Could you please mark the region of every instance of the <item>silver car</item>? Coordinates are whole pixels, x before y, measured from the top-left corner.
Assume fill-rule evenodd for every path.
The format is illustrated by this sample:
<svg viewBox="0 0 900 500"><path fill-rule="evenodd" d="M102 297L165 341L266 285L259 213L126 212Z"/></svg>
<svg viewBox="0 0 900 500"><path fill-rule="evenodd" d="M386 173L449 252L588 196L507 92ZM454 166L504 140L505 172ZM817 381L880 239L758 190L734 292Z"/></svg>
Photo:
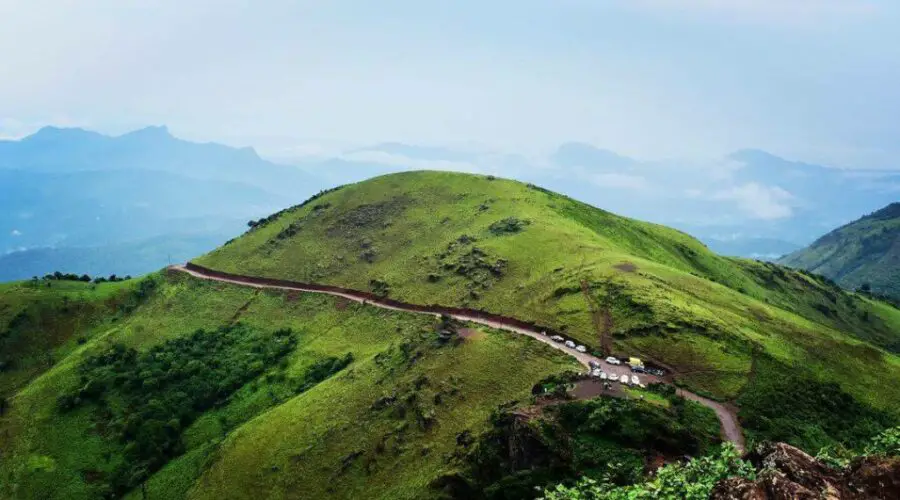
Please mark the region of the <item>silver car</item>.
<svg viewBox="0 0 900 500"><path fill-rule="evenodd" d="M619 377L618 374L612 373L610 375L609 373L608 379L611 381L618 381Z"/></svg>

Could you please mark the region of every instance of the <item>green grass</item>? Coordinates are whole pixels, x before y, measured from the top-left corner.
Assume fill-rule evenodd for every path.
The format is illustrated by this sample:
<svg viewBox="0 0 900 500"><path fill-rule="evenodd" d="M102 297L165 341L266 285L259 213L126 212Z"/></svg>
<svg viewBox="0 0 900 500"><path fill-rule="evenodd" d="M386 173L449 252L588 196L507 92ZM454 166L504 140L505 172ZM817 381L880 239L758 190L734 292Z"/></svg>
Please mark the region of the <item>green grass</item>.
<svg viewBox="0 0 900 500"><path fill-rule="evenodd" d="M72 352L88 339L113 323L125 309L134 304L135 299L131 293L136 285L134 281L95 284L72 281L40 280L36 281L0 283L0 373L0 397L9 397L35 377Z"/></svg>
<svg viewBox="0 0 900 500"><path fill-rule="evenodd" d="M792 267L805 269L827 276L849 289L856 289L865 285L874 293L900 299L900 272L897 265L898 253L897 239L900 234L900 204L894 203L882 209L836 229L820 238L810 246L782 258L781 262Z"/></svg>
<svg viewBox="0 0 900 500"><path fill-rule="evenodd" d="M358 497L362 493L391 498L412 498L430 494L428 484L446 469L445 457L456 447L456 435L467 430L476 434L487 427L489 414L504 402L528 399L532 385L551 374L577 368L575 361L531 339L489 329L476 339L442 345L431 317L390 312L318 295L263 291L196 280L180 275L149 277L158 284L143 304L117 320L112 327L92 337L12 397L10 411L0 421L0 442L5 456L0 468L0 498L96 498L117 469L130 459L122 443L97 423L100 415L90 404L63 413L57 405L57 396L80 388L79 369L88 357L119 343L142 352L191 335L198 327L211 331L239 320L249 333L291 328L298 342L283 364L266 367L265 372L233 393L225 402L197 416L180 434L185 449L145 482L150 498L257 498L262 494L277 496L299 491L342 498ZM354 355L351 364L328 378L316 377L297 395L296 384L324 359ZM395 394L398 402L378 411L371 409L378 399ZM358 451L362 455L345 465L345 459ZM142 498L137 488L129 498Z"/></svg>
<svg viewBox="0 0 900 500"><path fill-rule="evenodd" d="M241 274L326 283L365 290L377 285L379 291L402 301L473 307L532 321L555 328L598 350L601 336L591 310L608 311L616 354L637 354L676 368L679 384L721 400L734 400L752 383L751 370L755 351L770 355L788 367L799 366L824 382L833 382L865 404L899 414L900 387L882 381L900 379L900 310L844 291L828 281L771 264L718 256L690 236L665 227L624 218L545 190L513 181L457 173L411 172L380 177L329 192L308 203L287 210L230 243L196 260L211 268Z"/></svg>

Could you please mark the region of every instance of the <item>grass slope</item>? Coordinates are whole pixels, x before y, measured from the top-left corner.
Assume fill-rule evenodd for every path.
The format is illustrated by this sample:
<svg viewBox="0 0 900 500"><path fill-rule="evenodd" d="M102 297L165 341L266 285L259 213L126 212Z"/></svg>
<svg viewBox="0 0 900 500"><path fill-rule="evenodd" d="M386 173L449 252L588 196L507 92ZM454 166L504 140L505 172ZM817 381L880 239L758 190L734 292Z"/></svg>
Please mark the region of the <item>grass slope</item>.
<svg viewBox="0 0 900 500"><path fill-rule="evenodd" d="M900 203L895 203L835 230L822 237L806 248L783 257L780 262L791 267L804 269L827 276L847 288L856 289L867 284L873 292L900 300Z"/></svg>
<svg viewBox="0 0 900 500"><path fill-rule="evenodd" d="M409 302L467 306L530 320L562 330L594 349L601 348L601 332L610 331L616 354L639 354L676 368L678 383L722 400L736 399L755 383L754 360L758 355L773 359L782 370L812 381L833 382L864 404L897 414L900 388L883 381L900 379L900 310L842 290L826 280L771 264L717 256L690 236L665 227L621 217L531 185L491 177L441 172L413 172L384 176L333 190L258 222L244 235L197 260L198 264L233 273L327 283L371 291Z"/></svg>
<svg viewBox="0 0 900 500"><path fill-rule="evenodd" d="M76 349L94 335L113 324L124 313L134 307L140 301L134 281L109 282L97 284L60 280L38 280L40 281L0 283L0 397L9 397L19 388Z"/></svg>
<svg viewBox="0 0 900 500"><path fill-rule="evenodd" d="M165 400L190 401L190 396L172 394L164 380L185 380L176 372L155 372L154 358L190 373L194 362L207 363L226 374L244 360L244 351L223 345L210 360L194 346L209 345L209 336L192 333L198 329L210 331L233 325L236 342L264 343L270 332L290 328L297 342L283 360L244 373L236 388L207 410L184 413L161 430L180 439L183 448L130 494L129 498L161 498L360 497L417 498L431 494L427 484L448 471L447 457L456 450L456 436L466 431L477 434L489 426L488 416L502 403L527 399L533 384L550 375L578 367L572 359L531 339L489 329L467 341L439 342L434 318L386 311L319 295L266 291L196 280L183 275L154 275L144 280L154 284L141 304L112 322L82 328L87 340L61 355L54 366L17 391L0 423L0 498L96 498L113 492L109 484L136 450L115 438L117 407L126 419L168 411ZM86 387L82 375L105 370L103 363L86 365L85 360L108 351L112 346L138 350L137 381L145 384L130 395L125 390L130 372L114 371L105 393ZM105 394L105 407L84 400L68 411L60 411L61 394ZM333 358L353 361L321 376L310 376ZM141 429L154 427L153 421L145 421ZM206 344L192 343L197 334Z"/></svg>

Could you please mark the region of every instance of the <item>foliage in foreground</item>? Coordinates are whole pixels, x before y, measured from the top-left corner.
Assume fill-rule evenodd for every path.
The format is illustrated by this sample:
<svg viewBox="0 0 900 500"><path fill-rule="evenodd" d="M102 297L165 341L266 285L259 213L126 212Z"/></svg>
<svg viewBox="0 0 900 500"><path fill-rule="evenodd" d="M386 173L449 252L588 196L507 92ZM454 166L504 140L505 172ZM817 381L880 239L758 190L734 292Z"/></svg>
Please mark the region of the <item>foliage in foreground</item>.
<svg viewBox="0 0 900 500"><path fill-rule="evenodd" d="M623 500L673 498L692 500L706 500L716 483L723 479L737 476L755 480L755 470L750 463L741 459L739 454L732 444L726 442L717 454L694 459L686 463L669 464L659 469L653 479L643 483L627 486L616 486L611 482L607 473L598 480L583 478L573 487L558 485L544 491L545 500Z"/></svg>
<svg viewBox="0 0 900 500"><path fill-rule="evenodd" d="M670 403L668 409L646 401L606 398L569 402L545 408L543 417L531 420L513 412L500 412L492 418L493 428L479 438L466 457L466 472L462 477L440 481L436 484L455 498L468 498L472 496L495 499L533 498L543 485L576 477L580 474L603 475L610 484L627 485L642 480L647 455L678 456L701 453L711 449L718 440L719 423L712 411L675 395L673 390L662 394Z"/></svg>
<svg viewBox="0 0 900 500"><path fill-rule="evenodd" d="M574 486L559 485L546 489L544 493L545 500L627 500L667 498L694 499L706 499L719 481L732 477L755 479L755 470L749 462L743 460L731 444L727 442L717 454L694 459L686 463L669 464L661 468L650 481L630 486L616 486L609 473L605 473L597 480L585 476ZM835 468L845 468L855 457L877 455L900 456L900 427L894 427L879 434L870 440L861 453L846 450L824 449L815 458Z"/></svg>

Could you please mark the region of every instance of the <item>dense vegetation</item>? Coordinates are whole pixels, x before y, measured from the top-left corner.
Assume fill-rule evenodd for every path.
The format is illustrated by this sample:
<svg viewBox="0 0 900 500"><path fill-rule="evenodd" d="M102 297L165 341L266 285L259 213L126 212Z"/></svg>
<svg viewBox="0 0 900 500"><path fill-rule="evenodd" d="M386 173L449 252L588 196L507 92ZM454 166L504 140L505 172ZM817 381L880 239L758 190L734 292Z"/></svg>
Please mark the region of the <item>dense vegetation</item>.
<svg viewBox="0 0 900 500"><path fill-rule="evenodd" d="M696 458L684 463L677 462L663 466L653 477L645 482L623 486L617 485L604 475L597 479L584 476L575 486L559 485L544 491L545 500L629 500L654 499L707 500L713 488L720 480L732 477L743 477L751 479L755 478L755 471L751 464L741 459L736 450L730 445L725 445L717 454Z"/></svg>
<svg viewBox="0 0 900 500"><path fill-rule="evenodd" d="M653 460L707 452L719 439L719 424L712 410L675 396L674 389L658 386L646 394L657 398L639 399L600 398L591 400L566 402L544 407L541 415L533 417L515 410L500 411L492 417L492 429L470 442L462 435L459 440L461 450L462 472L442 477L433 485L455 498L521 499L534 498L544 485L586 474L603 477L612 484L627 485L641 481Z"/></svg>
<svg viewBox="0 0 900 500"><path fill-rule="evenodd" d="M883 382L900 378L900 311L890 305L845 290L827 278L769 263L716 256L695 239L672 229L620 217L538 187L507 180L454 173L412 172L384 176L321 195L315 202L268 220L232 243L197 260L202 265L232 273L326 283L379 293L402 301L472 307L533 321L565 333L595 352L636 355L670 368L678 384L721 401L747 401L752 408L742 413L752 437L776 435L795 444L821 444L828 434L796 424L811 414L829 414L835 399L862 415L887 415L886 420L864 417L844 433L827 438L836 443L864 435L871 422L891 423L900 417L900 386ZM805 407L788 407L776 423L759 417L752 402L768 396L773 383L762 374L764 360L772 360L772 379L791 382L776 386L783 398L812 386L828 389L801 394Z"/></svg>
<svg viewBox="0 0 900 500"><path fill-rule="evenodd" d="M841 227L823 236L808 247L783 257L780 262L789 266L808 270L825 275L849 289L860 289L868 293L900 299L900 267L896 264L900 258L900 209L900 203L895 203Z"/></svg>
<svg viewBox="0 0 900 500"><path fill-rule="evenodd" d="M233 325L208 332L201 329L192 334L167 341L142 353L118 344L85 359L78 367L79 381L75 388L57 398L60 411L70 411L82 405L92 406L99 426L105 435L120 442L124 446L122 463L110 472L105 485L98 488L103 496L120 496L141 483L182 451L181 434L198 416L217 405L221 405L239 388L290 353L296 344L296 338L289 329L277 331L270 335L262 335L243 325ZM324 377L321 368L317 368L315 378L321 381ZM303 391L310 386L304 382L298 389ZM331 372L334 366L329 363L325 372Z"/></svg>

